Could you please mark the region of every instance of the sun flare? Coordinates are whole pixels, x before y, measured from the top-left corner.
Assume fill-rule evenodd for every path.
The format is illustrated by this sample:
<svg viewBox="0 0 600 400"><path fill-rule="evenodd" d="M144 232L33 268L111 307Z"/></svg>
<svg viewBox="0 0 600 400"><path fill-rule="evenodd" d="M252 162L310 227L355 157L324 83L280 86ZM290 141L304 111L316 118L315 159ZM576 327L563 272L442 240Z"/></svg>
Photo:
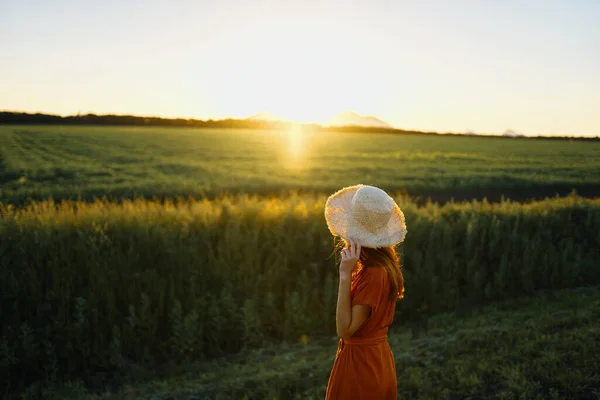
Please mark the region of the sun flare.
<svg viewBox="0 0 600 400"><path fill-rule="evenodd" d="M290 128L288 136L289 136L289 153L292 158L296 160L302 156L303 152L303 144L302 129L299 125L295 124Z"/></svg>
<svg viewBox="0 0 600 400"><path fill-rule="evenodd" d="M304 169L307 165L306 142L306 134L300 124L292 123L290 127L282 132L282 139L283 139L281 151L282 155L283 165L285 168L293 170Z"/></svg>

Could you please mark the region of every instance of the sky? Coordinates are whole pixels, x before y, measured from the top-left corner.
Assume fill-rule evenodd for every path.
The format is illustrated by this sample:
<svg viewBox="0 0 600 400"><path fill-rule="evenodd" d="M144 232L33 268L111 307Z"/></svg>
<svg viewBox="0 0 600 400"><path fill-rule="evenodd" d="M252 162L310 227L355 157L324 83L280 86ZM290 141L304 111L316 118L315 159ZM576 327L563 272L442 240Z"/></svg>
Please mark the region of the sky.
<svg viewBox="0 0 600 400"><path fill-rule="evenodd" d="M0 110L39 112L66 115L90 112L207 119L244 118L266 110L284 119L307 122L321 122L345 110L375 116L398 128L443 132L501 133L508 129L530 135L600 136L600 1L592 0L444 0L284 1L180 0L160 1L0 0Z"/></svg>

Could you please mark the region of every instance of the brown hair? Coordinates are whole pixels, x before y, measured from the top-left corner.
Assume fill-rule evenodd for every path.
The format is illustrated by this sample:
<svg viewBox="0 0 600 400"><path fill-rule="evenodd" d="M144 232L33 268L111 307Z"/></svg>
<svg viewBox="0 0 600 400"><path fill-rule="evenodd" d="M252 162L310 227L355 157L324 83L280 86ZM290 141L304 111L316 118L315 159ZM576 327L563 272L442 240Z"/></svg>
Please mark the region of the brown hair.
<svg viewBox="0 0 600 400"><path fill-rule="evenodd" d="M357 265L358 267L353 274L361 268L381 267L387 270L390 281L390 290L389 294L390 300L402 299L404 296L404 281L400 259L394 246L375 248L365 247L361 247L361 252ZM334 248L338 249L338 255L343 248L347 247L348 243L345 239L341 239L336 244L334 238Z"/></svg>

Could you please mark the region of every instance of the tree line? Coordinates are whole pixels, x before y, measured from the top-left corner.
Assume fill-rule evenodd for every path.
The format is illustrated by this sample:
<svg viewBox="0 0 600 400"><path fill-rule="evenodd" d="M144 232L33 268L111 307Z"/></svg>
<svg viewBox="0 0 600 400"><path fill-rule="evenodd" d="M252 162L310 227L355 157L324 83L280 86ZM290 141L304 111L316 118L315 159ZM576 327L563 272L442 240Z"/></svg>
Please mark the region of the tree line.
<svg viewBox="0 0 600 400"><path fill-rule="evenodd" d="M0 124L73 125L97 125L120 126L158 126L181 127L211 128L220 129L287 129L293 124L285 121L274 121L250 119L235 119L207 120L176 118L168 118L110 114L104 115L97 115L92 113L63 116L40 113L30 113L5 111L0 113ZM305 130L329 132L409 134L465 136L465 133L446 133L419 131L381 127L343 126L327 127L316 124L301 124ZM588 137L553 136L544 136L504 137L496 135L467 133L471 137L491 137L516 140L529 139L600 141L600 136Z"/></svg>

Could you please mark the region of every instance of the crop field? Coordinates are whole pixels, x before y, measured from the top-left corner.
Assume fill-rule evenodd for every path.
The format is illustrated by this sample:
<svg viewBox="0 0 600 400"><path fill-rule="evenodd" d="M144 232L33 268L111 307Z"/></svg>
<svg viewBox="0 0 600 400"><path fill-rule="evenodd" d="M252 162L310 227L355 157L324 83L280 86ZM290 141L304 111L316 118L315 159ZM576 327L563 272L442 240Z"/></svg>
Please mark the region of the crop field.
<svg viewBox="0 0 600 400"><path fill-rule="evenodd" d="M371 184L393 191L398 190L416 196L446 199L452 197L459 199L484 198L499 200L501 196L519 200L567 194L574 188L581 195L600 195L600 142L590 142L436 136L408 134L398 135L367 133L335 133L291 131L231 130L211 130L188 128L77 126L0 126L0 202L21 204L31 199L91 199L95 197L132 197L215 196L224 192L275 194L290 189L304 191L331 192L343 186L359 183Z"/></svg>
<svg viewBox="0 0 600 400"><path fill-rule="evenodd" d="M400 398L562 398L597 399L600 393L599 345L600 217L600 143L590 142L444 136L173 128L77 126L0 126L0 397L10 399L129 399L133 398L212 399L295 399L322 398L335 352L335 316L338 259L323 214L327 195L344 186L363 182L387 189L405 213L408 233L399 249L406 286L405 298L398 302L389 340L397 362ZM465 200L430 202L423 198Z"/></svg>

